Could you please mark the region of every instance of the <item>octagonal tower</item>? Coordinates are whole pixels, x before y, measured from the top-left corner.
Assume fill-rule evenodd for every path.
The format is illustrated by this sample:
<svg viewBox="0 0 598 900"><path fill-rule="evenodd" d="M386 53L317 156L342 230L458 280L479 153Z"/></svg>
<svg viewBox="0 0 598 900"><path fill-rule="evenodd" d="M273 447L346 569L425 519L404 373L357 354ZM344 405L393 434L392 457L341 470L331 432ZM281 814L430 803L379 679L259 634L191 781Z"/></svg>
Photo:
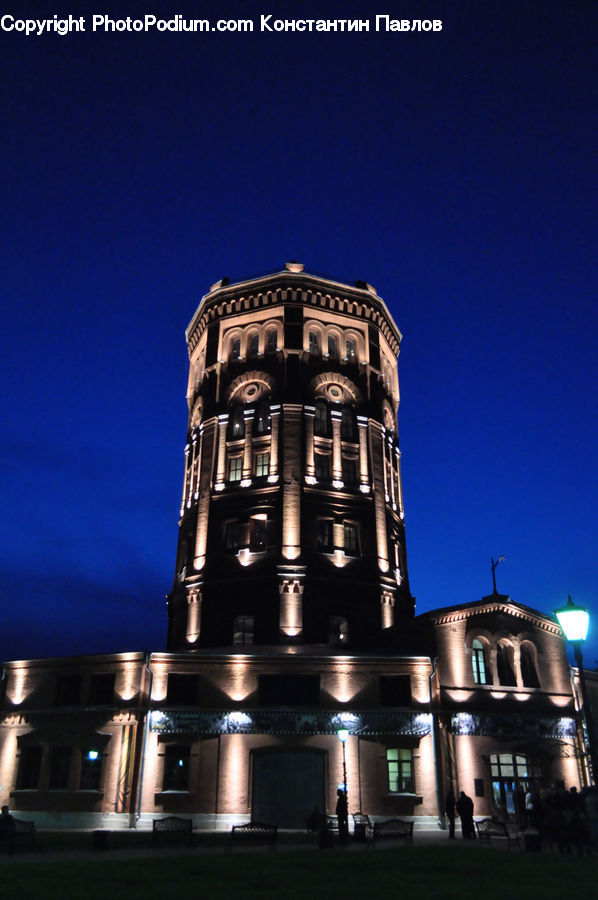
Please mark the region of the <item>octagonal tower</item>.
<svg viewBox="0 0 598 900"><path fill-rule="evenodd" d="M361 282L351 286L304 272L302 264L291 262L280 272L237 283L217 282L203 298L186 332L190 363L188 390L189 419L175 580L168 602L170 650L261 645L324 644L352 649L398 646L415 609L408 582L397 422L399 399L397 360L401 336L385 304L371 285Z"/></svg>

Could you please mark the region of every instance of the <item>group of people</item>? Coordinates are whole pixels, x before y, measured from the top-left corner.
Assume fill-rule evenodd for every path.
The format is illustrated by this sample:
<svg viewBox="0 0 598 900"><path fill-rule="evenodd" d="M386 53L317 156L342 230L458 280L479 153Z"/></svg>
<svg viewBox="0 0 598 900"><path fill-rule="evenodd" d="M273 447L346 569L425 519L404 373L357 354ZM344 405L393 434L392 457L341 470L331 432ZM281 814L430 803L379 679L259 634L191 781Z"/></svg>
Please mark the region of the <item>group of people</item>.
<svg viewBox="0 0 598 900"><path fill-rule="evenodd" d="M474 813L474 804L472 799L463 791L460 792L458 800L451 789L446 793L445 804L445 811L449 827L449 839L455 839L455 822L457 815L460 819L463 839L475 839L475 829L473 817Z"/></svg>

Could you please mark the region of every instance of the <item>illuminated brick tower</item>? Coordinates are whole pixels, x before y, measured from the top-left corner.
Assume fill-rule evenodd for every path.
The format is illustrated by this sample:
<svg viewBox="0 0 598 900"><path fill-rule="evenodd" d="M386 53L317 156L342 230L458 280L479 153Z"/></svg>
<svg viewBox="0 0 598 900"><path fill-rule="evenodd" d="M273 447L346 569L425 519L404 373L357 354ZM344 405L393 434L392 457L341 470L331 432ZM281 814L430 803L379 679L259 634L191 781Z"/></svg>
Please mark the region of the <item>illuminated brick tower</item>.
<svg viewBox="0 0 598 900"><path fill-rule="evenodd" d="M301 264L290 261L281 272L233 284L218 281L203 298L186 332L190 364L188 390L189 420L175 581L169 600L168 650L252 645L329 644L353 649L400 645L405 623L413 617L413 603L408 584L397 422L399 398L397 360L401 336L383 300L364 281L352 286L305 273Z"/></svg>

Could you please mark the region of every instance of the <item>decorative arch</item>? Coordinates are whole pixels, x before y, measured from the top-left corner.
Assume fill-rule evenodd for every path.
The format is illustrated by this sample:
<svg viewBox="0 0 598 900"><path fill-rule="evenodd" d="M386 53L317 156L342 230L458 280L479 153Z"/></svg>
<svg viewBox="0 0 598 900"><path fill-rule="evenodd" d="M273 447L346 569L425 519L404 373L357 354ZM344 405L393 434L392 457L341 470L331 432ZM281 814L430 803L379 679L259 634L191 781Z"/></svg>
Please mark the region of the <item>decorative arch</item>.
<svg viewBox="0 0 598 900"><path fill-rule="evenodd" d="M313 393L316 397L325 399L332 403L339 404L345 404L352 403L360 405L362 401L361 393L354 383L349 379L341 374L334 372L326 372L318 375L310 382L310 387Z"/></svg>
<svg viewBox="0 0 598 900"><path fill-rule="evenodd" d="M239 403L253 403L257 402L273 391L275 383L273 378L267 373L256 370L244 373L233 380L227 391L225 398L228 404Z"/></svg>

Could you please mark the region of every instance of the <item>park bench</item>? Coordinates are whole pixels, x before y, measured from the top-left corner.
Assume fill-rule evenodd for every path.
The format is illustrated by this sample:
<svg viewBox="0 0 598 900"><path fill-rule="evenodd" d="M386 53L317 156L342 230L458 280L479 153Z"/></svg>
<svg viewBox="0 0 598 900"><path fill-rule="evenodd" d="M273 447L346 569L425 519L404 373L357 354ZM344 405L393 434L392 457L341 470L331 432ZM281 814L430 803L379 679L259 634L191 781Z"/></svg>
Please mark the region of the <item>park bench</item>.
<svg viewBox="0 0 598 900"><path fill-rule="evenodd" d="M154 845L177 842L182 840L192 844L193 830L193 823L191 819L172 816L168 816L163 818L153 820L152 844Z"/></svg>
<svg viewBox="0 0 598 900"><path fill-rule="evenodd" d="M368 815L360 812L355 812L352 816L354 828L354 838L358 841L366 841L372 838L373 830L372 824Z"/></svg>
<svg viewBox="0 0 598 900"><path fill-rule="evenodd" d="M7 830L0 834L0 846L5 849L11 854L16 849L23 847L29 849L36 849L38 846L36 829L34 821L18 819L13 817L13 830Z"/></svg>
<svg viewBox="0 0 598 900"><path fill-rule="evenodd" d="M413 821L408 821L397 818L395 818L381 822L374 822L372 837L374 846L377 841L385 839L395 839L404 840L406 844L413 844L413 829L414 825Z"/></svg>
<svg viewBox="0 0 598 900"><path fill-rule="evenodd" d="M519 846L519 835L514 835L509 832L506 824L502 821L490 818L485 818L475 822L477 832L480 846L487 844L490 847L492 838L502 839L506 839L509 851L512 845Z"/></svg>
<svg viewBox="0 0 598 900"><path fill-rule="evenodd" d="M230 853L234 845L259 844L264 844L271 850L275 849L277 833L277 826L254 821L232 827L228 849Z"/></svg>

